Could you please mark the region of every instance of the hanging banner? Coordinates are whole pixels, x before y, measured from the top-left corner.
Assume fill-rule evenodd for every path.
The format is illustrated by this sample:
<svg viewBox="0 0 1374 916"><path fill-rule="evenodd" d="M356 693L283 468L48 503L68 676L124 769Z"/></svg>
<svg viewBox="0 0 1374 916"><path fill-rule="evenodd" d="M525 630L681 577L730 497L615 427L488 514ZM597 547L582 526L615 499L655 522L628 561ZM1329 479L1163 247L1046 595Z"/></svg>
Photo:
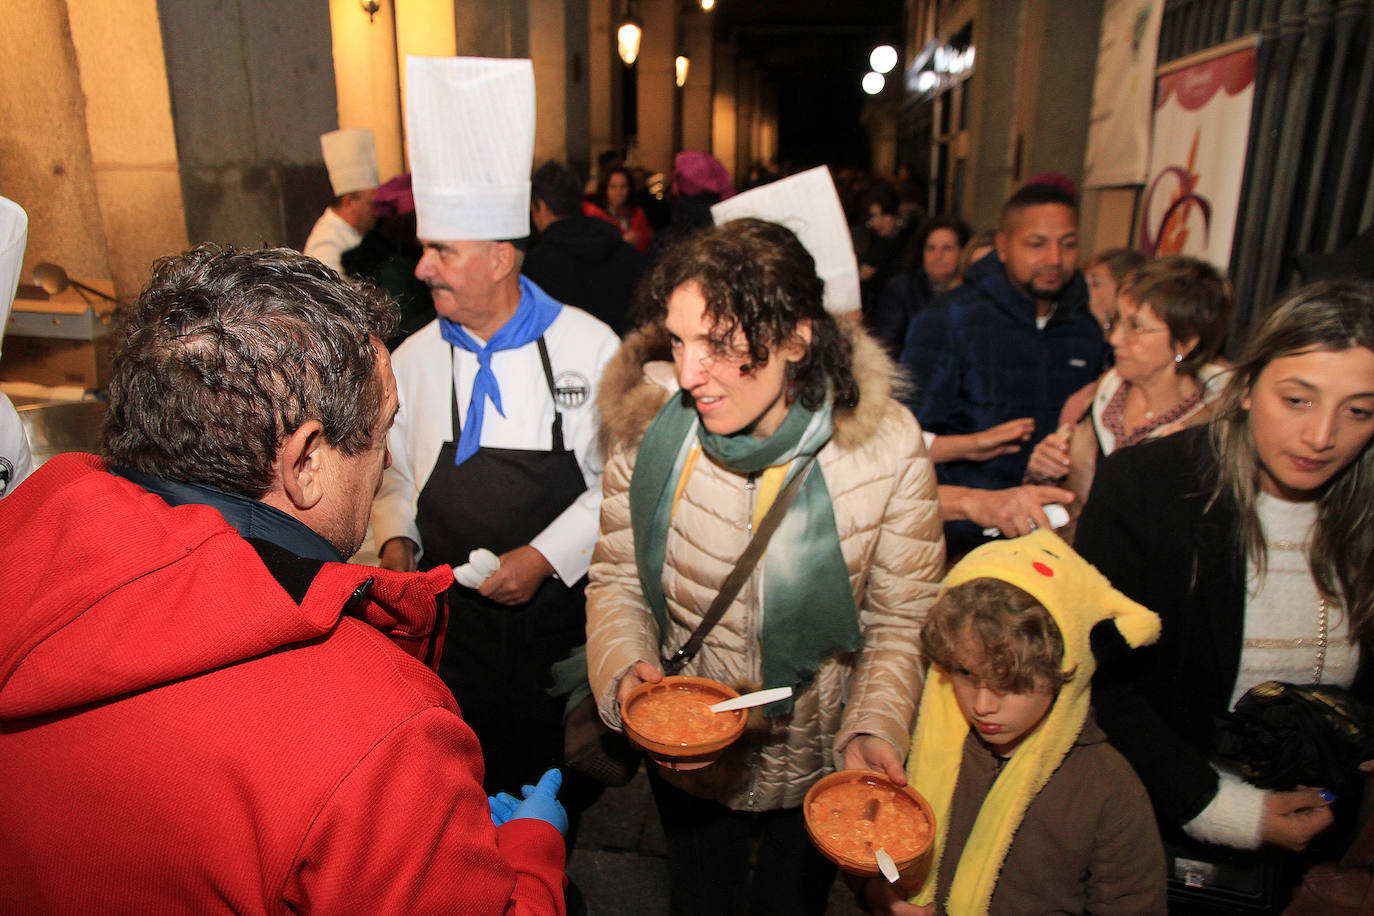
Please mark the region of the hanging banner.
<svg viewBox="0 0 1374 916"><path fill-rule="evenodd" d="M1155 67L1164 0L1106 0L1103 11L1087 149L1084 166L1084 186L1088 188L1143 184L1147 178Z"/></svg>
<svg viewBox="0 0 1374 916"><path fill-rule="evenodd" d="M1229 263L1238 212L1254 93L1256 53L1253 37L1225 45L1161 68L1156 87L1154 129L1148 182L1141 202L1137 247L1153 257L1187 253L1225 269Z"/></svg>

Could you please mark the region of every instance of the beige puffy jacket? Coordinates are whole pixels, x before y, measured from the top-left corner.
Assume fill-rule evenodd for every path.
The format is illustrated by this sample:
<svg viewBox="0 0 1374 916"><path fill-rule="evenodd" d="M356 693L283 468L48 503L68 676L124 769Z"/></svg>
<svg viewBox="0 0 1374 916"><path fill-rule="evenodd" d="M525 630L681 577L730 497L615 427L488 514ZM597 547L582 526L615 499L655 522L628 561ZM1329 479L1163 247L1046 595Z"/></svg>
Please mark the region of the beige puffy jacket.
<svg viewBox="0 0 1374 916"><path fill-rule="evenodd" d="M829 491L865 646L857 653L835 655L824 661L788 716L766 719L755 709L743 737L715 764L692 772L660 771L682 789L742 811L798 807L810 785L831 770L849 739L860 734L879 735L905 757L921 687L918 629L936 594L944 563L944 546L934 470L913 415L892 398L892 366L882 349L860 330L853 329L854 363L861 394L855 409L835 413L835 435L817 456ZM599 399L607 457L600 536L592 561L587 596L588 656L591 685L604 721L620 728L616 693L621 676L639 659L661 665L658 627L642 596L634 556L628 492L638 444L651 419L676 388L665 339L635 333L605 370ZM671 520L664 574L670 628L662 651L673 652L689 637L748 541L756 491L751 480L716 464L701 454ZM714 678L745 692L760 686L761 562L684 673Z"/></svg>

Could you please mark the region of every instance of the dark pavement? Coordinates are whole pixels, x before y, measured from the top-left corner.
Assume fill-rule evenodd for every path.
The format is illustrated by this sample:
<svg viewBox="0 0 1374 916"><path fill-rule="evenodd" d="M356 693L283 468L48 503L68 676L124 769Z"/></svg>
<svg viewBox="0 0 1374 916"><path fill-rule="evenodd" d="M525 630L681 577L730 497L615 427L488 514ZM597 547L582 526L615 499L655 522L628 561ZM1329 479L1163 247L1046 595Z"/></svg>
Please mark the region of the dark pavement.
<svg viewBox="0 0 1374 916"><path fill-rule="evenodd" d="M607 789L598 801L583 813L575 847L569 856L567 871L587 900L590 916L667 916L669 887L666 844L643 769L625 788ZM862 913L841 877L832 888L827 916L858 916Z"/></svg>

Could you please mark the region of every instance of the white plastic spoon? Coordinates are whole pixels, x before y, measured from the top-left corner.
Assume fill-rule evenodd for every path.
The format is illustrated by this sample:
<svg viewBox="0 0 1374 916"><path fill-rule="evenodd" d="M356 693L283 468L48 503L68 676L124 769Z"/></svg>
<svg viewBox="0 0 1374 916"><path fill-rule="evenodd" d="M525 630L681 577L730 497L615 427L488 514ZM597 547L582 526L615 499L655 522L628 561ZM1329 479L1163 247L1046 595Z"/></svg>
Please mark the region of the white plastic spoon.
<svg viewBox="0 0 1374 916"><path fill-rule="evenodd" d="M717 713L748 708L788 698L792 695L792 687L778 687L753 692L734 698L716 703L708 707L713 712Z"/></svg>
<svg viewBox="0 0 1374 916"><path fill-rule="evenodd" d="M896 883L900 876L894 861L890 855L884 848L880 848L876 851L875 855L879 868L883 876L891 883Z"/></svg>

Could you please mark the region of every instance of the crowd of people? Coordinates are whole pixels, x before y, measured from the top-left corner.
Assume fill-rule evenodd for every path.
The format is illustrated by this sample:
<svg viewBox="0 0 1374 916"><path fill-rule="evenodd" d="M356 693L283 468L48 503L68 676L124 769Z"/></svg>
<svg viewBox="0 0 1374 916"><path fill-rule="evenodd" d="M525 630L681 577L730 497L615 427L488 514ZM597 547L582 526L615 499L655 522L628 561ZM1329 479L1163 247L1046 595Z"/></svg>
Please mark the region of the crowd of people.
<svg viewBox="0 0 1374 916"><path fill-rule="evenodd" d="M570 758L568 724L580 707L616 750L624 698L676 669L740 689L790 687L791 697L751 710L743 735L703 768L644 765L667 842L673 914L825 913L836 869L807 836L806 791L831 770L864 770L920 792L935 813L933 851L899 878L853 882L866 908L890 915L1228 912L1229 880L1254 890L1254 912L1279 912L1311 863L1338 857L1357 826L1359 758L1330 783L1261 779L1257 760L1224 756L1218 722L1273 681L1374 703L1367 649L1374 642L1374 284L1337 278L1294 289L1223 356L1235 303L1222 270L1196 258L1111 250L1080 258L1076 191L1053 176L1017 188L989 232L915 206L909 177L846 192L857 276L837 307L810 249L783 219L712 220L710 206L733 195L729 173L707 152L679 152L659 206L613 154L589 185L564 162L533 163L533 72L527 60L410 59L411 174L380 185L369 135L336 131L321 143L335 193L302 253L205 245L159 261L117 334L101 456L62 454L33 471L0 454L0 544L8 547L7 620L0 630L0 769L15 788L0 807L0 901L29 912L335 912L569 913L586 909L565 871L567 839L606 781ZM0 278L23 258L23 210L0 201L21 242L0 250ZM505 129L473 137L465 118L500 109Z"/></svg>

